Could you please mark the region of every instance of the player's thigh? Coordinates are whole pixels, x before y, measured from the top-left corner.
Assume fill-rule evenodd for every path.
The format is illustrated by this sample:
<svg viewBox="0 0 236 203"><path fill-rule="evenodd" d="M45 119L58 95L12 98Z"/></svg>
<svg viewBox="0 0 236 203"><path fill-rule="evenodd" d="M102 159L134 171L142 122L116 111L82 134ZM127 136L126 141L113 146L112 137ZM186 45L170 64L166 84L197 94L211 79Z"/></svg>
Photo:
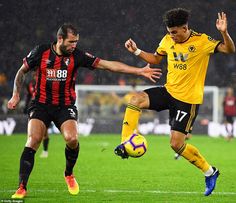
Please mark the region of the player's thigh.
<svg viewBox="0 0 236 203"><path fill-rule="evenodd" d="M170 108L170 120L171 130L177 131L182 133L186 135L191 132L193 125L198 113L199 107L199 105L197 104L190 104L179 101L174 99L173 104Z"/></svg>
<svg viewBox="0 0 236 203"><path fill-rule="evenodd" d="M77 146L78 138L78 134L77 121L73 120L67 120L61 125L60 130L63 136L65 141L67 142L65 143L69 143L73 145L77 145L75 147Z"/></svg>
<svg viewBox="0 0 236 203"><path fill-rule="evenodd" d="M30 147L36 150L37 150L44 136L47 129L46 126L43 121L42 121L38 119L30 119L28 123L28 127L27 131L28 137L26 145L28 147Z"/></svg>
<svg viewBox="0 0 236 203"><path fill-rule="evenodd" d="M157 86L159 87L150 88L143 91L148 95L148 105L147 109L153 110L160 111L164 110L169 109L169 106L171 102L170 98L171 98L169 94L164 86Z"/></svg>
<svg viewBox="0 0 236 203"><path fill-rule="evenodd" d="M66 142L69 143L76 143L78 138L78 130L77 123L78 115L77 108L74 106L69 106L67 107L63 107L59 108L56 112L54 112L55 115L53 120L58 129L60 130L63 135Z"/></svg>

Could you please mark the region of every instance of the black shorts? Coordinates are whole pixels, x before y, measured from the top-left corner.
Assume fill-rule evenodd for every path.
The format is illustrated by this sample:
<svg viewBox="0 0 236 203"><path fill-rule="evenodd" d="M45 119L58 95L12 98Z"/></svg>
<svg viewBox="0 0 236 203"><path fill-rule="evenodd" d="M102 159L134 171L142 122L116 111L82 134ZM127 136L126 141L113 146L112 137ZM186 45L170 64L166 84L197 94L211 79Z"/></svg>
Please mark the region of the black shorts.
<svg viewBox="0 0 236 203"><path fill-rule="evenodd" d="M228 123L233 124L234 122L234 116L231 116L225 115L225 121Z"/></svg>
<svg viewBox="0 0 236 203"><path fill-rule="evenodd" d="M169 109L169 121L171 128L171 130L173 130L181 132L185 134L191 133L192 127L196 117L197 117L199 106L199 104L191 104L180 101L174 98L169 94L164 86L160 86L158 87L152 88L144 90L148 95L149 96L150 104L149 108L150 110L154 110L158 112L160 111Z"/></svg>
<svg viewBox="0 0 236 203"><path fill-rule="evenodd" d="M60 130L62 123L68 120L72 119L77 121L78 117L78 114L76 106L73 105L69 106L61 106L47 105L39 103L36 103L32 102L28 110L28 116L29 120L32 119L38 119L42 121L43 121L47 128L49 127L51 122L53 121L57 128Z"/></svg>

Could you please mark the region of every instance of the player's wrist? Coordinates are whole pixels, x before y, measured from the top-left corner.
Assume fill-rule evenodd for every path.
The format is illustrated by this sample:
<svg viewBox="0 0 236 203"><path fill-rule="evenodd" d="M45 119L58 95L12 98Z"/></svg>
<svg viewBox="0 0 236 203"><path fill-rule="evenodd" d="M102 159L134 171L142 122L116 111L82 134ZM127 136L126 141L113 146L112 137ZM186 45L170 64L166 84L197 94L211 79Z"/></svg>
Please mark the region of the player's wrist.
<svg viewBox="0 0 236 203"><path fill-rule="evenodd" d="M137 56L141 54L142 50L137 48L136 51L133 52L133 54Z"/></svg>

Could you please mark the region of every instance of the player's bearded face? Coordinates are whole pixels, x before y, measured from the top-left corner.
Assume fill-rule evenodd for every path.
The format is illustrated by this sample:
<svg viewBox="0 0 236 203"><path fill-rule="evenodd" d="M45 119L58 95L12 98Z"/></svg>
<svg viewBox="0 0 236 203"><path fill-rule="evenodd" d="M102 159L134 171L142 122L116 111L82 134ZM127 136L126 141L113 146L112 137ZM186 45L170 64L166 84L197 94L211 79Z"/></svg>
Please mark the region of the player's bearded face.
<svg viewBox="0 0 236 203"><path fill-rule="evenodd" d="M59 47L61 52L64 54L62 55L70 55L75 49L77 45L78 39L79 41L79 37L77 34L76 36L70 33L69 33L67 38L63 40Z"/></svg>
<svg viewBox="0 0 236 203"><path fill-rule="evenodd" d="M73 52L71 48L70 50L64 43L59 46L60 50L61 51L63 55L69 55Z"/></svg>

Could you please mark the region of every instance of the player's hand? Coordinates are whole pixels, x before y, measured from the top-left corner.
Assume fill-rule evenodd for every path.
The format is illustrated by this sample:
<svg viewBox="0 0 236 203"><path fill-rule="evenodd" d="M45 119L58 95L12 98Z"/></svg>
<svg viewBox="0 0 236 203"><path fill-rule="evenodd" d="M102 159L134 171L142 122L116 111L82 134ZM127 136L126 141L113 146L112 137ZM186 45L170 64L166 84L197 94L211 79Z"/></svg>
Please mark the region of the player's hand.
<svg viewBox="0 0 236 203"><path fill-rule="evenodd" d="M14 94L10 100L9 100L7 105L8 109L15 109L20 100L20 98L18 94Z"/></svg>
<svg viewBox="0 0 236 203"><path fill-rule="evenodd" d="M158 68L151 68L149 62L145 67L141 68L141 74L139 74L149 79L153 82L156 83L156 80L160 78L162 74L162 70Z"/></svg>
<svg viewBox="0 0 236 203"><path fill-rule="evenodd" d="M219 13L218 14L218 19L216 21L216 25L217 29L221 32L226 32L227 30L227 18L225 13L223 12Z"/></svg>
<svg viewBox="0 0 236 203"><path fill-rule="evenodd" d="M136 44L131 38L129 39L125 42L125 46L129 52L133 53L138 49Z"/></svg>

